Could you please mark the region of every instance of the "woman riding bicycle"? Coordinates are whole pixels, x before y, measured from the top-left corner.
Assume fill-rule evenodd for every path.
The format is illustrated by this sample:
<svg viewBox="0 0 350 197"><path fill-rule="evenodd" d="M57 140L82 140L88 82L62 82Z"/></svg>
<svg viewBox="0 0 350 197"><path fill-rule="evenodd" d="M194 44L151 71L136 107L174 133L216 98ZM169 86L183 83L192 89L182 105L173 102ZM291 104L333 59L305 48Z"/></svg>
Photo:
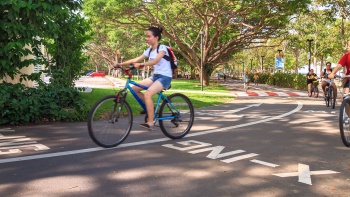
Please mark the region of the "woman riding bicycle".
<svg viewBox="0 0 350 197"><path fill-rule="evenodd" d="M124 66L134 64L134 67L137 68L145 66L154 66L154 75L139 82L139 84L149 87L144 94L140 92L142 89L136 86L133 87L137 95L145 102L148 118L147 123L140 124L141 127L151 130L153 130L154 124L154 103L151 97L164 89L168 89L170 86L172 78L172 71L171 67L170 62L164 59L164 55L169 56L166 45L160 45L158 50L157 50L159 43L161 39L162 28L154 27L149 27L146 33L146 42L150 47L140 56L136 58L120 63L119 62L119 66ZM149 57L149 61L144 63L136 63L139 62Z"/></svg>
<svg viewBox="0 0 350 197"><path fill-rule="evenodd" d="M325 90L326 86L329 86L330 82L330 78L329 80L328 75L332 73L331 64L331 62L327 62L326 64L326 68L324 70L321 74L321 78L323 78L322 84L321 84L324 96L325 96ZM332 84L335 96L336 99L337 97L337 89L335 85L335 83ZM327 78L324 78L326 74Z"/></svg>
<svg viewBox="0 0 350 197"><path fill-rule="evenodd" d="M307 81L308 89L308 93L311 94L311 89L314 81L317 80L317 75L315 74L313 69L310 69L309 73L307 75Z"/></svg>

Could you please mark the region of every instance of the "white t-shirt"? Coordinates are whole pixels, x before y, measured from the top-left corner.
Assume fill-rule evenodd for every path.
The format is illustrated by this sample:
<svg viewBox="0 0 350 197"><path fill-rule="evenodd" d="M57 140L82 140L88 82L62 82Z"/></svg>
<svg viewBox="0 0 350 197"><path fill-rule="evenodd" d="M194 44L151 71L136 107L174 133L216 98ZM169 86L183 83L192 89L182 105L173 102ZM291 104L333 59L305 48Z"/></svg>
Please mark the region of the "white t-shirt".
<svg viewBox="0 0 350 197"><path fill-rule="evenodd" d="M160 74L165 76L172 77L172 71L171 67L170 62L163 58L155 65L154 66L154 74ZM155 50L151 51L149 59L151 60L155 59L158 54L157 51L157 47ZM163 51L165 51L165 55L169 56L167 49L165 45L160 45L159 48L158 52ZM145 50L143 54L148 57L149 53L149 52L152 48L150 47L146 50Z"/></svg>

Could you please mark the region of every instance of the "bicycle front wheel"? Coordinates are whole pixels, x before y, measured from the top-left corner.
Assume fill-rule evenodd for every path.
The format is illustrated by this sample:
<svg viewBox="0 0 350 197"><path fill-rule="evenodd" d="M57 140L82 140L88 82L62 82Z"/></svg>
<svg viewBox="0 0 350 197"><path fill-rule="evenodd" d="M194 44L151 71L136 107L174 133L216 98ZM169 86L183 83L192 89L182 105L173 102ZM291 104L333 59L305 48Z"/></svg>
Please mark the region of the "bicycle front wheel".
<svg viewBox="0 0 350 197"><path fill-rule="evenodd" d="M182 94L176 93L167 97L170 103L164 100L159 110L159 118L164 120L159 120L159 124L162 131L164 135L172 139L179 139L185 136L190 130L193 124L194 120L194 111L193 106L189 98Z"/></svg>
<svg viewBox="0 0 350 197"><path fill-rule="evenodd" d="M339 121L339 125L340 133L342 141L345 146L350 147L350 100L346 99L344 99L341 105L340 110Z"/></svg>
<svg viewBox="0 0 350 197"><path fill-rule="evenodd" d="M315 87L315 92L314 95L316 99L319 95L319 91L318 87Z"/></svg>
<svg viewBox="0 0 350 197"><path fill-rule="evenodd" d="M334 87L330 87L329 91L330 90L329 94L330 92L330 104L333 110L335 107L335 100L336 102L335 92L333 88Z"/></svg>
<svg viewBox="0 0 350 197"><path fill-rule="evenodd" d="M328 108L329 106L329 90L326 86L324 101L325 99L326 105Z"/></svg>
<svg viewBox="0 0 350 197"><path fill-rule="evenodd" d="M133 116L129 104L125 101L121 103L117 100L118 96L116 95L112 95L103 98L96 103L91 110L88 116L88 126L89 134L91 138L97 145L108 148L117 146L125 140L129 134L132 127Z"/></svg>

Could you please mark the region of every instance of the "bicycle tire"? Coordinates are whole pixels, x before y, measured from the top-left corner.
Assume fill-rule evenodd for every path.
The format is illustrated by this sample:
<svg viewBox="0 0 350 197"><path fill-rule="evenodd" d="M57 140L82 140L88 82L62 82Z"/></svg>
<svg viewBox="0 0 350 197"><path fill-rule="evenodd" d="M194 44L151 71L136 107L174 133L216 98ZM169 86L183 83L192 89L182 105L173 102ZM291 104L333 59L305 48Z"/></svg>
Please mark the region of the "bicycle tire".
<svg viewBox="0 0 350 197"><path fill-rule="evenodd" d="M88 118L88 128L89 134L92 140L98 145L107 148L115 147L121 143L126 139L130 132L132 127L133 119L133 115L129 104L125 101L121 103L117 101L118 95L111 95L103 98L96 102L89 113ZM116 120L117 110L120 110L120 117Z"/></svg>
<svg viewBox="0 0 350 197"><path fill-rule="evenodd" d="M329 90L326 86L324 99L327 107L329 107Z"/></svg>
<svg viewBox="0 0 350 197"><path fill-rule="evenodd" d="M167 97L171 103L180 113L175 112L173 107L165 100L162 103L159 110L159 118L167 116L176 116L173 119L159 120L159 124L162 131L164 135L172 139L178 139L182 138L189 133L194 121L194 109L192 103L189 98L184 95L180 93L176 93Z"/></svg>
<svg viewBox="0 0 350 197"><path fill-rule="evenodd" d="M335 101L336 101L334 88L332 87L329 88L330 92L330 104L333 110L335 107Z"/></svg>
<svg viewBox="0 0 350 197"><path fill-rule="evenodd" d="M350 147L350 115L347 114L350 114L350 100L348 99L344 99L341 105L340 110L339 121L339 125L340 133L342 141L345 146ZM348 108L349 113L346 113L346 108Z"/></svg>
<svg viewBox="0 0 350 197"><path fill-rule="evenodd" d="M315 93L314 94L315 98L318 98L319 94L319 90L318 87L315 87Z"/></svg>
<svg viewBox="0 0 350 197"><path fill-rule="evenodd" d="M330 103L330 96L328 94L327 99L326 103L327 101L327 107L329 107ZM329 93L329 92L328 91L328 93Z"/></svg>

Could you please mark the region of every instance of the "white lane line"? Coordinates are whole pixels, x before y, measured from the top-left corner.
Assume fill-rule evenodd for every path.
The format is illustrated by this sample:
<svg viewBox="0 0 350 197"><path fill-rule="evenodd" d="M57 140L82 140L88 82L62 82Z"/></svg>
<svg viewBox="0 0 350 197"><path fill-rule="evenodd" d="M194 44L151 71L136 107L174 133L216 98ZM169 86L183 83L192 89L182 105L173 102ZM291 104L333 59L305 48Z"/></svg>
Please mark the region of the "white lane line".
<svg viewBox="0 0 350 197"><path fill-rule="evenodd" d="M253 104L245 106L247 107L240 108L233 110L229 110L222 112L215 113L199 112L195 112L195 114L202 115L212 115L217 116L217 115L221 116L225 114L231 114L244 110L248 109L252 107L258 107L263 103L259 103L257 104Z"/></svg>
<svg viewBox="0 0 350 197"><path fill-rule="evenodd" d="M101 151L121 148L126 147L136 146L140 145L149 144L167 141L168 141L172 140L168 138L162 138L158 139L136 142L123 144L119 145L116 147L107 149L105 148L100 147L85 149L69 151L54 153L43 154L39 155L27 156L19 157L4 159L0 159L0 163L7 163L21 161L32 160L37 159L54 157L85 153L90 152ZM273 120L282 118L294 113L298 112L302 107L303 105L301 102L297 101L297 107L291 111L277 116L249 123L227 127L223 128L210 130L199 132L194 133L186 135L186 138L196 136L208 134L218 132L230 130L236 128L238 128L257 124L270 121Z"/></svg>
<svg viewBox="0 0 350 197"><path fill-rule="evenodd" d="M233 129L238 128L244 127L261 123L266 122L273 120L279 119L289 115L295 113L301 109L303 105L301 102L297 101L298 106L294 109L291 111L284 114L283 114L265 119L262 119L258 121L247 123L242 124L228 127L216 129L199 132L193 133L186 135L186 137L190 137L207 134L212 133L229 130Z"/></svg>

